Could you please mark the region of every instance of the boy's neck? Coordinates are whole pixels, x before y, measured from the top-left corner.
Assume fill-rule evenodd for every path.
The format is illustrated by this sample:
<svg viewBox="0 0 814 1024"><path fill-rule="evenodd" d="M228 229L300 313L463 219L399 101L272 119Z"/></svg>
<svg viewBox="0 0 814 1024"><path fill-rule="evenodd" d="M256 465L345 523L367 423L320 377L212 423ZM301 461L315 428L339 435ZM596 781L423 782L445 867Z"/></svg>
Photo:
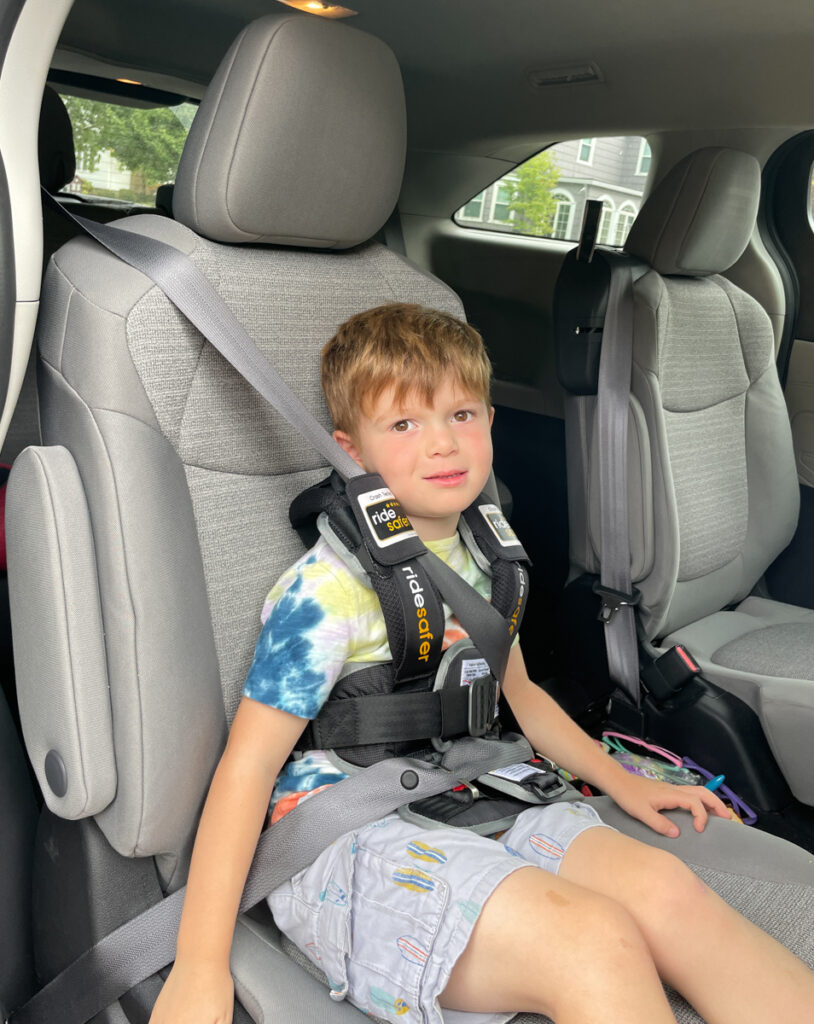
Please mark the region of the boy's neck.
<svg viewBox="0 0 814 1024"><path fill-rule="evenodd" d="M455 515L436 518L428 517L418 517L410 516L410 520L418 536L423 542L443 540L454 537L457 533L460 514L456 513Z"/></svg>

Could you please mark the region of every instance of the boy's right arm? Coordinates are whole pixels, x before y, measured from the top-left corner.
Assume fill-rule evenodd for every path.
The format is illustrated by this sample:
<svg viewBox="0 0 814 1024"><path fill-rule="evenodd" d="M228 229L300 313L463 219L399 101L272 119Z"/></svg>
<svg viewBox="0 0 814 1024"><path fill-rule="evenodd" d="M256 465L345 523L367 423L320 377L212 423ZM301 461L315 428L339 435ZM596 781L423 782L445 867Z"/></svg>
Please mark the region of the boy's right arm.
<svg viewBox="0 0 814 1024"><path fill-rule="evenodd" d="M155 1005L149 1024L229 1024L233 1017L233 984L229 968L229 958L238 906L256 844L266 818L271 791L276 777L306 724L306 720L244 697L233 722L227 745L212 781L196 837L179 933L176 962Z"/></svg>

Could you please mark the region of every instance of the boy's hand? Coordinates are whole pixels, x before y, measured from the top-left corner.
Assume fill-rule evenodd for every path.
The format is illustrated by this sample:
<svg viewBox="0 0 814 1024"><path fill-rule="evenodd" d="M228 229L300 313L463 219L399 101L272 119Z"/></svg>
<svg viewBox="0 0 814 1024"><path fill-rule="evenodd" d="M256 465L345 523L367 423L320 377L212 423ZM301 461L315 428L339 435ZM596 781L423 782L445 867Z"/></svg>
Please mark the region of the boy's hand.
<svg viewBox="0 0 814 1024"><path fill-rule="evenodd" d="M731 818L731 813L716 794L706 788L698 786L680 786L652 780L626 772L625 775L614 778L613 782L604 789L620 807L632 816L640 820L660 834L673 838L680 834L680 829L660 811L682 807L693 815L695 831L703 832L710 814L727 819Z"/></svg>
<svg viewBox="0 0 814 1024"><path fill-rule="evenodd" d="M150 1024L231 1024L233 1017L234 995L234 984L229 970L210 964L187 963L177 960L159 995L150 1018Z"/></svg>

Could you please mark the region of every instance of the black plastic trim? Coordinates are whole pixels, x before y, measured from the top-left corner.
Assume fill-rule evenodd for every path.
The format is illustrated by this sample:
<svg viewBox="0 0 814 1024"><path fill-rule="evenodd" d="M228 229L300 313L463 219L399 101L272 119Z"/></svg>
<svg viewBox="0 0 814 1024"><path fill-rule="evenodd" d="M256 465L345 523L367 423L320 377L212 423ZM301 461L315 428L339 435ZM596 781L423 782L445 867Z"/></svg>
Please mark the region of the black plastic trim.
<svg viewBox="0 0 814 1024"><path fill-rule="evenodd" d="M56 69L52 69L48 75L48 84L100 93L140 101L147 105L174 106L183 103L199 104L199 99L172 92L142 85L122 82L102 77Z"/></svg>

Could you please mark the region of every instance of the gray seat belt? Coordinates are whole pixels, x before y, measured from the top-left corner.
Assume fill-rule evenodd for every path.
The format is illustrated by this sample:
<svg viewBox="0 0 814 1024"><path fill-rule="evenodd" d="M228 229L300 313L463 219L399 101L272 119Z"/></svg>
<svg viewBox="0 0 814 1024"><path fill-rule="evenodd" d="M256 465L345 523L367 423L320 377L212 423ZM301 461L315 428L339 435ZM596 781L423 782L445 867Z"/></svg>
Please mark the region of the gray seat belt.
<svg viewBox="0 0 814 1024"><path fill-rule="evenodd" d="M402 759L383 761L313 797L277 823L262 835L240 906L242 912L309 863L337 837L395 810L399 805L443 792L489 771L528 759L533 753L523 736L502 743L470 737L457 741L443 757L441 769L421 761ZM330 436L274 370L202 272L180 250L154 239L73 216L44 191L45 200L115 255L149 277L251 385L318 449L346 480L364 473ZM180 890L98 942L8 1018L8 1024L84 1024L91 1017L173 960L184 891ZM468 632L486 640L478 646L498 679L502 677L511 642L499 643L497 625L509 636L502 616L431 551L422 555L428 572Z"/></svg>
<svg viewBox="0 0 814 1024"><path fill-rule="evenodd" d="M239 907L240 914L261 901L272 890L312 862L328 845L346 833L394 812L403 802L418 800L447 791L460 782L468 782L487 771L527 760L533 754L525 738L517 736L511 741L499 742L467 737L454 744L444 756L440 766L408 758L391 759L372 766L314 795L261 834ZM185 890L181 889L101 939L7 1019L8 1024L84 1024L126 992L173 961Z"/></svg>
<svg viewBox="0 0 814 1024"><path fill-rule="evenodd" d="M116 256L151 279L187 318L236 370L326 458L346 481L364 474L363 470L334 440L270 364L207 278L187 256L171 245L152 238L74 216L43 189L44 200ZM477 636L479 649L496 678L502 679L511 645L511 638L501 615L456 573L431 551L424 549L420 556L429 576L455 612L462 626L470 636Z"/></svg>
<svg viewBox="0 0 814 1024"><path fill-rule="evenodd" d="M611 273L610 288L602 337L597 396L597 451L599 466L601 565L599 585L594 588L602 599L599 618L603 622L609 672L612 680L627 694L637 709L640 704L640 671L634 606L638 601L638 592L632 586L628 499L628 427L632 364L633 315L633 274L630 264L607 255Z"/></svg>

